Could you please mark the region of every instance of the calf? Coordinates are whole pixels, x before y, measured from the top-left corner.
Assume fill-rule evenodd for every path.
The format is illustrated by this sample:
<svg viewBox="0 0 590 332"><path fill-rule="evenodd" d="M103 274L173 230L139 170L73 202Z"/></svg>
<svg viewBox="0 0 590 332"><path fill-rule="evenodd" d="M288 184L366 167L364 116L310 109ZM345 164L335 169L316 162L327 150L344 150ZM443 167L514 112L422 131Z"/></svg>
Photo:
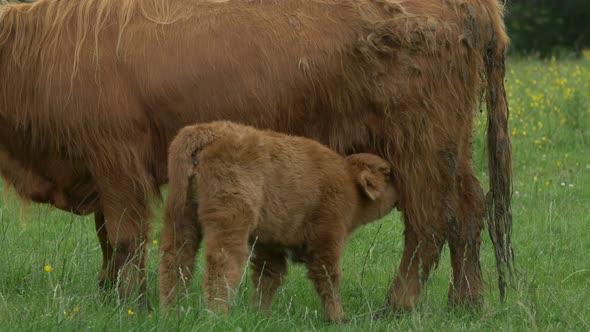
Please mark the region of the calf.
<svg viewBox="0 0 590 332"><path fill-rule="evenodd" d="M230 290L238 286L242 269L249 255L248 243L253 244L253 259L255 292L254 300L267 310L287 268L287 254L292 251L298 260L306 264L309 277L320 297L328 320L336 322L345 318L338 290L341 275L339 263L347 236L359 226L383 217L397 204L398 196L392 182L390 163L372 154L354 154L345 158L321 144L306 138L286 135L228 122L212 122L183 128L172 142L169 152L169 191L162 234L160 273L161 302L164 307L175 298L179 284L186 285L193 271L194 259L203 235L206 249L206 270L204 280L206 302L213 309L227 313Z"/></svg>

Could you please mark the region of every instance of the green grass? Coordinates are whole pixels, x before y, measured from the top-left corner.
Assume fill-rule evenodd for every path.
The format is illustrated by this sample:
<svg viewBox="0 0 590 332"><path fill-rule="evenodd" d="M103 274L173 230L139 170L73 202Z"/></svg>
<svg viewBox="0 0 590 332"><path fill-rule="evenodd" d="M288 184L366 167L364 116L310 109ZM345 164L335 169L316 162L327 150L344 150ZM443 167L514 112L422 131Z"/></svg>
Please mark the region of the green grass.
<svg viewBox="0 0 590 332"><path fill-rule="evenodd" d="M131 304L120 305L113 296L101 296L97 290L97 275L100 265L100 250L91 219L73 216L44 206L31 205L21 220L19 205L11 193L0 208L0 331L52 330L234 330L421 330L590 330L590 79L590 59L579 62L559 62L511 59L507 65L508 92L511 109L510 128L513 140L514 160L513 238L518 274L514 287L509 290L506 305L500 305L496 283L497 277L491 244L486 233L482 250L482 263L485 282L484 307L478 312L447 307L447 293L450 270L448 248L444 251L439 267L433 274L416 311L394 318L373 321L370 314L384 303L389 284L402 255L403 229L398 213L361 229L350 240L343 259L342 297L350 323L342 327L324 323L319 301L301 266L291 266L285 285L277 293L271 319L260 315L247 306L252 286L248 275L240 290L238 302L227 320L216 317L204 310L201 282L203 267L201 254L190 299L183 304L178 317L163 317L156 311L149 316ZM475 136L474 159L480 177L485 185L487 168L484 156L484 115L480 116ZM149 243L149 298L157 306L157 243ZM159 239L161 209L159 207L152 238ZM44 270L46 265L53 267L51 273Z"/></svg>

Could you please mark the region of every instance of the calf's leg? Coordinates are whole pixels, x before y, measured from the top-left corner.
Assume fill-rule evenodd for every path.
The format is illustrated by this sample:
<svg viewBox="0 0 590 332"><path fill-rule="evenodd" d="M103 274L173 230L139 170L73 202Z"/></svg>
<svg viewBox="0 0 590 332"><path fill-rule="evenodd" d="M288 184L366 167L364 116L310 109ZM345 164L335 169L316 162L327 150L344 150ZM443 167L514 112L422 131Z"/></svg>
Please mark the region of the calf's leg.
<svg viewBox="0 0 590 332"><path fill-rule="evenodd" d="M270 314L270 309L275 293L282 283L283 278L287 272L287 261L286 252L279 250L275 250L258 246L254 246L254 254L252 258L253 272L252 276L254 287L254 293L252 299L252 305L258 305L263 310Z"/></svg>
<svg viewBox="0 0 590 332"><path fill-rule="evenodd" d="M344 247L346 236L346 230L327 226L330 224L318 221L319 227L315 230L313 239L308 242L308 256L306 262L309 279L313 282L315 289L320 297L327 320L333 322L342 322L347 320L342 305L339 290L339 286L341 278L340 260Z"/></svg>
<svg viewBox="0 0 590 332"><path fill-rule="evenodd" d="M211 209L201 209L199 215L204 234L206 269L204 279L205 298L209 308L213 311L227 315L230 303L239 284L242 270L247 262L249 252L248 247L249 225L253 223L253 215L248 207L240 202L225 201L206 205L215 207Z"/></svg>
<svg viewBox="0 0 590 332"><path fill-rule="evenodd" d="M185 208L182 220L172 220L166 216L162 231L159 269L160 279L160 303L161 307L165 307L175 300L180 289L186 290L190 285L194 268L195 258L199 248L202 238L202 232L198 221L197 210L197 204L191 203Z"/></svg>

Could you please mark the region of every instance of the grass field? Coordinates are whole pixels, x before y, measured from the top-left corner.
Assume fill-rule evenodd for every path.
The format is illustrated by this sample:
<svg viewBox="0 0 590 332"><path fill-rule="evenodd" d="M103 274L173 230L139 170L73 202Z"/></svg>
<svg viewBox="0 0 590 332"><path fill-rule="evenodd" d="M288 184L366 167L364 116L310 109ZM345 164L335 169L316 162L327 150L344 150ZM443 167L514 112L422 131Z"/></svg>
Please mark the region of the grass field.
<svg viewBox="0 0 590 332"><path fill-rule="evenodd" d="M447 307L447 292L450 273L449 255L446 247L438 269L433 274L416 311L396 318L373 320L370 314L384 303L389 284L402 254L403 229L398 212L358 231L350 240L343 259L343 279L341 292L350 323L341 327L324 323L319 301L301 266L291 266L285 285L277 293L271 319L259 315L247 306L253 284L246 275L238 301L228 320L217 318L203 309L201 280L203 263L197 265L196 280L190 300L184 303L178 318L163 318L156 311L150 314L141 311L132 304L119 305L114 298L101 296L97 291L97 277L101 257L92 219L74 216L43 206L31 205L19 221L20 208L12 193L0 206L0 331L91 330L216 330L220 331L353 330L559 330L590 331L590 59L574 62L564 62L511 59L507 65L508 92L511 111L510 125L514 155L513 239L518 273L514 287L510 289L504 306L500 305L496 282L497 278L492 248L486 230L482 253L482 267L486 283L484 307L475 312ZM474 160L482 181L487 182L484 143L485 109L475 133ZM149 298L157 306L157 260L158 242L149 243ZM158 212L152 238L159 239L160 216Z"/></svg>

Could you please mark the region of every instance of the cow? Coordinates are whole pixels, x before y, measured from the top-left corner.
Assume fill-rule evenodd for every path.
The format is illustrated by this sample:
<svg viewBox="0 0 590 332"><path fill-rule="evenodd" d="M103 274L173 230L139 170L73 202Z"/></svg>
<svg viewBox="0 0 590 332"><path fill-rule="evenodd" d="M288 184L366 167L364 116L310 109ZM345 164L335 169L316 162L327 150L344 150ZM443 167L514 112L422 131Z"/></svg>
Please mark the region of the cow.
<svg viewBox="0 0 590 332"><path fill-rule="evenodd" d="M396 310L413 309L419 301L420 290L438 261L443 244L449 244L453 272L448 293L451 304L476 304L481 302L482 275L479 255L486 211L498 269L500 294L503 300L508 277L512 277L511 210L511 148L507 122L509 113L504 87L504 54L509 42L503 23L503 6L498 0L291 0L219 1L103 0L69 1L43 0L28 4L0 5L0 174L24 200L53 204L63 210L84 214L93 213L103 255L100 285L115 284L122 298L131 299L135 290L146 293L145 261L152 202L160 196L160 187L167 182L167 147L180 128L190 124L226 120L318 140L343 155L368 151L390 161L404 222L404 248L397 274L387 295L387 307ZM487 201L472 164L472 132L477 109L485 95L487 111L487 147L490 189Z"/></svg>

